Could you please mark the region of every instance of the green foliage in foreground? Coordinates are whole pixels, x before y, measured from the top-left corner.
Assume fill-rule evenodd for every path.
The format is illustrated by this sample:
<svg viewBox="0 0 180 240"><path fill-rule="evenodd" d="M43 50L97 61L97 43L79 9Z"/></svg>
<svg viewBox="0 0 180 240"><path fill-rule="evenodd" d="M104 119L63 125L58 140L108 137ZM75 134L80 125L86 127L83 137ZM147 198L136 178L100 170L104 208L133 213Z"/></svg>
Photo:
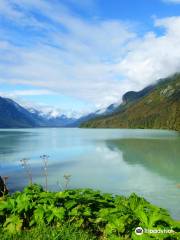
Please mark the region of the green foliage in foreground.
<svg viewBox="0 0 180 240"><path fill-rule="evenodd" d="M3 240L33 240L31 239L38 240L86 240L95 240L96 238L91 234L83 230L77 228L76 226L64 224L63 226L55 227L46 226L44 225L35 227L30 230L26 230L11 234L10 233L1 231L0 234L0 239Z"/></svg>
<svg viewBox="0 0 180 240"><path fill-rule="evenodd" d="M17 192L11 196L1 197L0 204L0 230L4 237L0 239L11 239L6 236L12 236L12 239L41 239L47 239L45 236L48 231L49 239L93 239L92 235L100 239L110 239L114 240L118 239L142 239L146 240L151 239L180 239L180 223L173 220L166 210L157 207L152 205L143 198L139 197L133 193L128 199L122 196L113 196L110 194L103 194L98 191L94 191L89 189L72 190L68 190L61 192L44 192L42 188L38 185L27 186L22 193ZM134 231L137 226L148 229L173 229L177 234L156 234L137 236ZM44 231L37 230L44 229Z"/></svg>

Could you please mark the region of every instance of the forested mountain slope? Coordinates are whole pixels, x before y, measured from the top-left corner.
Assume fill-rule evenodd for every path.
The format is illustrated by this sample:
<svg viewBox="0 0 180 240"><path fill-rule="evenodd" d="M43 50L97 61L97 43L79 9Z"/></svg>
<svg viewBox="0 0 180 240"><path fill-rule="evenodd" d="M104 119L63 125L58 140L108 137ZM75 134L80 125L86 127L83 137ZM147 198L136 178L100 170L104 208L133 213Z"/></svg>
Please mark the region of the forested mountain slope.
<svg viewBox="0 0 180 240"><path fill-rule="evenodd" d="M171 77L164 79L159 80L155 85L147 87L141 91L137 92L129 92L124 95L122 104L119 107L119 111L115 113L110 116L97 118L82 124L82 127L97 128L139 128L162 129L169 129L176 130L180 131L180 74L176 74Z"/></svg>

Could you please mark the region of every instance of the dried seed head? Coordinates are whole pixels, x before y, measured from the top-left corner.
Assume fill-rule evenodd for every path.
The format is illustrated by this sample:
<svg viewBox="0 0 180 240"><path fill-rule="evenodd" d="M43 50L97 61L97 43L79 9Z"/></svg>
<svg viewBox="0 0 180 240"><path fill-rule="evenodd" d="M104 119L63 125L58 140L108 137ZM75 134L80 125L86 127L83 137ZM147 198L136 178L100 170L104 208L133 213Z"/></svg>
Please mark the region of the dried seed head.
<svg viewBox="0 0 180 240"><path fill-rule="evenodd" d="M9 177L8 176L4 176L3 178L4 180L8 180Z"/></svg>

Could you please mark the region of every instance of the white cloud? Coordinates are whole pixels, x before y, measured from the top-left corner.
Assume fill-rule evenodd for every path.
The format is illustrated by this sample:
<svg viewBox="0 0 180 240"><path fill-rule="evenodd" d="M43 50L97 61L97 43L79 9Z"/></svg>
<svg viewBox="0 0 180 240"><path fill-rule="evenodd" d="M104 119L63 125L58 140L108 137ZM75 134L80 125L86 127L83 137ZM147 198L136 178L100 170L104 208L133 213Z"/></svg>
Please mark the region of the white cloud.
<svg viewBox="0 0 180 240"><path fill-rule="evenodd" d="M180 44L179 46L180 38L180 17L172 17L174 18L158 19L155 22L155 26L162 27L166 30L163 36L158 36L153 33L147 34L134 45L131 50L123 60L118 65L120 72L123 73L130 83L133 84L135 88L141 88L147 85L152 83L160 78L167 77L167 76L180 71Z"/></svg>
<svg viewBox="0 0 180 240"><path fill-rule="evenodd" d="M180 4L180 0L162 0L163 2L176 4Z"/></svg>
<svg viewBox="0 0 180 240"><path fill-rule="evenodd" d="M37 5L34 1L23 0L23 7L26 11L32 8L37 9L48 18L57 24L66 28L66 33L58 32L58 30L49 32L48 26L48 34L47 38L50 45L45 44L42 39L37 45L31 48L19 47L4 41L2 51L7 53L5 55L9 63L11 70L7 75L5 68L4 59L4 53L2 56L0 69L7 77L7 81L16 84L25 84L47 88L53 91L55 90L78 98L89 102L93 102L97 106L106 105L118 99L122 90L121 84L116 77L115 67L114 63L118 61L122 54L124 54L127 42L135 37L135 34L130 31L128 24L117 21L102 21L88 22L73 16L69 13L67 9L61 7L57 8L52 15L52 5L44 1L39 1ZM24 19L24 24L28 23L28 19ZM10 2L18 4L18 0ZM17 63L15 59L19 59Z"/></svg>
<svg viewBox="0 0 180 240"><path fill-rule="evenodd" d="M33 90L17 90L12 92L12 96L34 96L39 95L37 96L42 95L54 95L55 93L51 91L44 89L37 89L39 90L35 89L31 89Z"/></svg>
<svg viewBox="0 0 180 240"><path fill-rule="evenodd" d="M16 15L14 24L20 24L24 26L32 28L32 34L31 38L35 38L35 44L29 44L27 36L27 46L18 45L9 40L8 37L0 37L0 68L1 76L0 83L7 82L11 84L26 84L34 87L38 87L69 96L92 103L97 107L103 107L114 102L119 101L123 93L129 90L137 90L153 82L159 78L168 76L168 75L180 70L180 17L175 17L155 20L155 28L164 28L165 32L160 36L153 32L146 33L143 37L139 37L135 30L133 25L125 22L114 20L84 20L70 12L71 11L57 1L56 7L49 1L41 0L37 1L33 0L12 0L8 1L2 1L0 5L0 14L11 20ZM40 19L37 15L32 13L35 11L42 15ZM39 32L44 34L39 36Z"/></svg>

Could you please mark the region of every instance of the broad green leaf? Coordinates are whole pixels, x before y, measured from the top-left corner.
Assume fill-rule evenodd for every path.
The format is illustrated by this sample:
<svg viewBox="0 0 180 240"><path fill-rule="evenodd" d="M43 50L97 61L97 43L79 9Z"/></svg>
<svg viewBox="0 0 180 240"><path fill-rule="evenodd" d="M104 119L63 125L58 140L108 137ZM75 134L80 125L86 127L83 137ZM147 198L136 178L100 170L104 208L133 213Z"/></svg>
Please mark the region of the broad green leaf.
<svg viewBox="0 0 180 240"><path fill-rule="evenodd" d="M3 226L5 230L13 234L14 234L20 231L22 227L23 221L23 220L19 218L19 217L15 215L11 215L10 217L6 219L6 221Z"/></svg>

